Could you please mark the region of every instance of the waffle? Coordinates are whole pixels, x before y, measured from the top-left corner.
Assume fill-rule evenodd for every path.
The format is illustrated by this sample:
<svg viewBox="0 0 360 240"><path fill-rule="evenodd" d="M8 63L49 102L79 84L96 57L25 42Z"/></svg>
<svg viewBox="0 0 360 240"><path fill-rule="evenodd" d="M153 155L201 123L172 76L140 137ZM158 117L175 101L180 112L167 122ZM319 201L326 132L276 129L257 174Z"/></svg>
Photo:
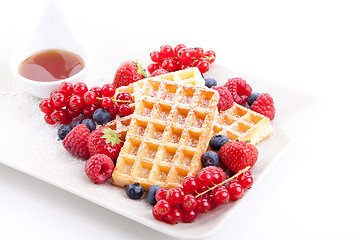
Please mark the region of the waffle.
<svg viewBox="0 0 360 240"><path fill-rule="evenodd" d="M205 82L200 72L197 67L193 67L195 68L190 68L162 75L157 76L154 78L161 80L173 81L174 82L192 85L204 86ZM118 133L125 139L128 130L128 126L130 125L132 114L124 117L117 115L115 119L107 124L106 126L114 130ZM138 91L140 91L143 86L146 79L132 83L127 86L123 86L116 89L116 95L121 92L128 92L132 97L132 102L130 105L133 114L135 107L135 100Z"/></svg>
<svg viewBox="0 0 360 240"><path fill-rule="evenodd" d="M231 108L227 110L220 113L217 118L213 128L214 135L217 134L223 134L227 136L230 140L234 140L238 139L243 141L247 141L254 145L261 141L267 137L271 134L273 130L270 124L270 119L262 115L235 103Z"/></svg>
<svg viewBox="0 0 360 240"><path fill-rule="evenodd" d="M136 94L135 109L133 113L131 122L128 128L126 139L120 153L112 176L114 185L123 186L133 183L140 183L146 189L155 184L168 188L181 186L185 177L195 175L201 168L201 156L207 149L217 113L217 104L220 97L216 91L204 87L180 84L175 81L167 81L161 78L150 78L143 81L141 90Z"/></svg>

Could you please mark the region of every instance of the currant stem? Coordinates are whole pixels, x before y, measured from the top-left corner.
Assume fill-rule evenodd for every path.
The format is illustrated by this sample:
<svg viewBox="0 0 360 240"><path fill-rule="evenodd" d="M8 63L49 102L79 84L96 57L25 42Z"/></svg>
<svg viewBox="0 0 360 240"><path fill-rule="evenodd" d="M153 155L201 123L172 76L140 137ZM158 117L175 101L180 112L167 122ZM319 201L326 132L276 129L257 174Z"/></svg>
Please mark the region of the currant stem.
<svg viewBox="0 0 360 240"><path fill-rule="evenodd" d="M215 185L212 187L203 192L196 195L195 197L198 198L202 196L206 193L213 190L219 186L223 185L228 182L231 181L231 180L236 178L243 173L250 169L249 165L248 167L245 168L241 170L237 173L231 177L216 185Z"/></svg>
<svg viewBox="0 0 360 240"><path fill-rule="evenodd" d="M114 102L127 103L131 103L131 101L124 100L120 100L112 99ZM96 99L98 100L102 100L104 98L97 97Z"/></svg>

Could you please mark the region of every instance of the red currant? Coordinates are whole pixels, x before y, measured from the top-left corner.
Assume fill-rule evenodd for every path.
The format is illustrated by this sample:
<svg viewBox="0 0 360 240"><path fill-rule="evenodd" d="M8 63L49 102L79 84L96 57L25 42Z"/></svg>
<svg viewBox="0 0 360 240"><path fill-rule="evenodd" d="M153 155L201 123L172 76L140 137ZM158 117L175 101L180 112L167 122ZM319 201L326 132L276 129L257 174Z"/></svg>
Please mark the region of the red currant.
<svg viewBox="0 0 360 240"><path fill-rule="evenodd" d="M132 102L132 98L131 94L130 94L127 92L121 92L117 94L116 99L116 100L123 101L125 102L123 103L127 103L128 101L128 103Z"/></svg>
<svg viewBox="0 0 360 240"><path fill-rule="evenodd" d="M51 119L55 122L61 122L66 120L67 116L67 114L65 109L55 109L50 115Z"/></svg>
<svg viewBox="0 0 360 240"><path fill-rule="evenodd" d="M150 53L150 57L153 62L156 63L160 61L161 60L160 53L159 51L154 51Z"/></svg>
<svg viewBox="0 0 360 240"><path fill-rule="evenodd" d="M227 188L229 192L230 196L230 199L234 201L239 199L243 196L244 192L244 190L243 188L238 182L234 181L235 182L230 182Z"/></svg>
<svg viewBox="0 0 360 240"><path fill-rule="evenodd" d="M71 83L65 82L63 82L60 86L58 90L61 93L67 96L69 96L73 93L74 87Z"/></svg>
<svg viewBox="0 0 360 240"><path fill-rule="evenodd" d="M45 114L47 115L44 115L44 119L46 123L50 125L54 125L56 122L52 120L50 115L49 114Z"/></svg>
<svg viewBox="0 0 360 240"><path fill-rule="evenodd" d="M229 191L224 186L220 186L216 188L213 193L213 198L216 203L220 205L225 204L229 201L230 197Z"/></svg>
<svg viewBox="0 0 360 240"><path fill-rule="evenodd" d="M129 105L125 104L121 104L120 103L118 112L121 117L124 117L129 115L133 112L132 111Z"/></svg>
<svg viewBox="0 0 360 240"><path fill-rule="evenodd" d="M213 180L213 184L215 185L219 184L223 181L223 177L222 177L220 172L219 171L215 169L216 170L212 170Z"/></svg>
<svg viewBox="0 0 360 240"><path fill-rule="evenodd" d="M160 200L155 204L153 208L154 208L154 212L155 211L159 214L164 216L168 214L170 212L171 208L171 206L169 202L163 199Z"/></svg>
<svg viewBox="0 0 360 240"><path fill-rule="evenodd" d="M155 199L158 201L159 201L166 198L167 192L168 190L166 188L162 188L158 190L157 190L155 195Z"/></svg>
<svg viewBox="0 0 360 240"><path fill-rule="evenodd" d="M179 50L177 54L178 60L181 63L187 63L191 62L191 56L192 58L190 50L186 48L183 48Z"/></svg>
<svg viewBox="0 0 360 240"><path fill-rule="evenodd" d="M196 179L198 183L199 186L211 186L213 182L213 176L211 172L206 170L203 170L201 171L197 174Z"/></svg>
<svg viewBox="0 0 360 240"><path fill-rule="evenodd" d="M174 53L172 47L169 45L163 45L161 48L159 53L161 58L170 58L174 56Z"/></svg>
<svg viewBox="0 0 360 240"><path fill-rule="evenodd" d="M183 187L177 187L176 190L177 188L180 192L182 199L185 195L185 192Z"/></svg>
<svg viewBox="0 0 360 240"><path fill-rule="evenodd" d="M171 59L167 59L163 61L162 65L162 69L164 69L169 72L173 72L177 70L177 64L175 60Z"/></svg>
<svg viewBox="0 0 360 240"><path fill-rule="evenodd" d="M105 108L110 108L114 105L113 100L109 97L103 97L101 101L101 105Z"/></svg>
<svg viewBox="0 0 360 240"><path fill-rule="evenodd" d="M115 87L111 84L104 84L101 89L102 93L102 96L105 97L113 97L116 91Z"/></svg>
<svg viewBox="0 0 360 240"><path fill-rule="evenodd" d="M183 222L188 223L194 222L197 216L197 212L193 210L191 211L189 211L183 210L183 214L182 218Z"/></svg>
<svg viewBox="0 0 360 240"><path fill-rule="evenodd" d="M119 109L119 105L118 105L114 103L115 104L111 105L113 106L107 109L110 114L112 119L115 119L117 112L118 114Z"/></svg>
<svg viewBox="0 0 360 240"><path fill-rule="evenodd" d="M96 93L90 90L88 91L84 94L84 103L88 105L92 105L96 100Z"/></svg>
<svg viewBox="0 0 360 240"><path fill-rule="evenodd" d="M148 72L151 74L155 71L157 70L162 66L157 63L150 63L147 68Z"/></svg>
<svg viewBox="0 0 360 240"><path fill-rule="evenodd" d="M179 45L175 46L174 50L174 54L176 57L180 49L185 48L187 47L183 44L177 44Z"/></svg>
<svg viewBox="0 0 360 240"><path fill-rule="evenodd" d="M183 187L185 192L190 193L194 193L197 189L198 187L195 177L186 177L183 182Z"/></svg>
<svg viewBox="0 0 360 240"><path fill-rule="evenodd" d="M190 211L195 209L197 204L197 200L195 196L190 194L188 194L184 196L181 202L181 206L182 206L184 210Z"/></svg>
<svg viewBox="0 0 360 240"><path fill-rule="evenodd" d="M205 59L200 59L197 64L198 65L196 65L201 73L204 73L208 71L210 67L210 63L209 60Z"/></svg>
<svg viewBox="0 0 360 240"><path fill-rule="evenodd" d="M166 215L161 215L161 214L157 212L157 211L153 206L152 210L152 214L154 217L156 219L160 221L165 219Z"/></svg>
<svg viewBox="0 0 360 240"><path fill-rule="evenodd" d="M194 58L199 59L203 57L204 51L203 49L199 47L195 47L194 50L193 57L196 57Z"/></svg>
<svg viewBox="0 0 360 240"><path fill-rule="evenodd" d="M211 210L211 205L210 201L206 198L202 197L200 197L197 201L196 211L199 213L206 213Z"/></svg>
<svg viewBox="0 0 360 240"><path fill-rule="evenodd" d="M73 95L70 97L69 104L70 108L74 109L74 110L78 109L79 110L83 107L84 103L84 102L83 98L78 95Z"/></svg>
<svg viewBox="0 0 360 240"><path fill-rule="evenodd" d="M66 108L67 115L71 118L74 118L79 116L81 112L81 109L74 109L70 107L70 106L69 104Z"/></svg>
<svg viewBox="0 0 360 240"><path fill-rule="evenodd" d="M85 83L79 82L75 84L74 87L73 94L80 96L83 96L88 90L88 89Z"/></svg>
<svg viewBox="0 0 360 240"><path fill-rule="evenodd" d="M182 200L182 196L180 191L176 188L170 188L167 192L166 197L166 201L167 201L171 204L173 205L178 204L180 204Z"/></svg>
<svg viewBox="0 0 360 240"><path fill-rule="evenodd" d="M170 224L175 224L179 223L182 219L182 211L180 209L176 208L173 209L172 208L168 215L165 216L165 221Z"/></svg>
<svg viewBox="0 0 360 240"><path fill-rule="evenodd" d="M55 108L52 102L49 98L45 98L41 100L39 104L39 107L42 112L46 114L51 114Z"/></svg>
<svg viewBox="0 0 360 240"><path fill-rule="evenodd" d="M183 70L189 68L190 66L190 64L188 63L179 63L178 68L179 70Z"/></svg>
<svg viewBox="0 0 360 240"><path fill-rule="evenodd" d="M96 87L93 87L89 90L95 93L96 95L96 97L102 97L102 88L98 86L94 86Z"/></svg>
<svg viewBox="0 0 360 240"><path fill-rule="evenodd" d="M214 209L218 204L214 201L214 197L213 192L208 192L204 194L203 197L207 199L209 201L210 205L210 210Z"/></svg>
<svg viewBox="0 0 360 240"><path fill-rule="evenodd" d="M53 90L49 95L49 98L52 99L52 98L55 94L59 92L58 89Z"/></svg>
<svg viewBox="0 0 360 240"><path fill-rule="evenodd" d="M60 109L66 106L67 102L67 100L63 94L58 92L56 93L52 96L51 100L53 104L56 109Z"/></svg>
<svg viewBox="0 0 360 240"><path fill-rule="evenodd" d="M161 68L156 70L151 74L151 77L153 77L169 73L169 72L164 69Z"/></svg>
<svg viewBox="0 0 360 240"><path fill-rule="evenodd" d="M99 106L95 104L91 105L84 105L81 111L82 111L82 112L86 118L88 118L92 117L94 112L99 108Z"/></svg>
<svg viewBox="0 0 360 240"><path fill-rule="evenodd" d="M248 172L250 171L246 172L240 176L239 175L238 180L241 186L245 189L251 188L251 187L253 184L253 178L250 172Z"/></svg>
<svg viewBox="0 0 360 240"><path fill-rule="evenodd" d="M204 56L208 59L210 63L213 63L215 61L216 57L216 55L214 51L208 50L210 51L206 51L204 54Z"/></svg>

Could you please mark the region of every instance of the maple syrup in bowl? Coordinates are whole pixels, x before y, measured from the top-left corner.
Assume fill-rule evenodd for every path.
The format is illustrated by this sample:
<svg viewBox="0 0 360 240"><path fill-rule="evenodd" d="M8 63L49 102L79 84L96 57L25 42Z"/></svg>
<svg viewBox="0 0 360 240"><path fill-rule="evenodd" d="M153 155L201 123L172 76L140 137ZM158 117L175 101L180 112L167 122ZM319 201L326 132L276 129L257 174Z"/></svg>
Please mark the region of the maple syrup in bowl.
<svg viewBox="0 0 360 240"><path fill-rule="evenodd" d="M19 67L19 74L24 77L31 80L42 82L51 82L60 80L64 80L69 78L80 72L84 67L84 60L78 55L69 51L57 49L50 49L48 50L41 51L29 57L22 62Z"/></svg>

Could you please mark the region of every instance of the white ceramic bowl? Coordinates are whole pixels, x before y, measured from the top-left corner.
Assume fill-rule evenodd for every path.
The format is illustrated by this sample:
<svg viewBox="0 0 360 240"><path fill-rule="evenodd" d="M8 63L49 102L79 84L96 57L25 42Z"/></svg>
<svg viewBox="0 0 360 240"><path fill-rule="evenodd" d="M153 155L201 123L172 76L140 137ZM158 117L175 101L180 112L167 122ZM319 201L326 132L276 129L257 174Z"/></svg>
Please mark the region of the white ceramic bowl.
<svg viewBox="0 0 360 240"><path fill-rule="evenodd" d="M43 15L35 32L31 37L14 52L10 60L10 69L15 78L16 78L27 92L37 97L44 98L48 97L51 92L59 87L61 83L65 81L70 83L85 82L90 64L88 54L73 33L63 15L60 7L56 0L48 0L48 1L44 9ZM21 63L27 58L34 54L47 49L60 49L72 52L80 56L84 62L84 68L76 74L66 79L49 82L41 82L28 79L20 75L18 70Z"/></svg>

